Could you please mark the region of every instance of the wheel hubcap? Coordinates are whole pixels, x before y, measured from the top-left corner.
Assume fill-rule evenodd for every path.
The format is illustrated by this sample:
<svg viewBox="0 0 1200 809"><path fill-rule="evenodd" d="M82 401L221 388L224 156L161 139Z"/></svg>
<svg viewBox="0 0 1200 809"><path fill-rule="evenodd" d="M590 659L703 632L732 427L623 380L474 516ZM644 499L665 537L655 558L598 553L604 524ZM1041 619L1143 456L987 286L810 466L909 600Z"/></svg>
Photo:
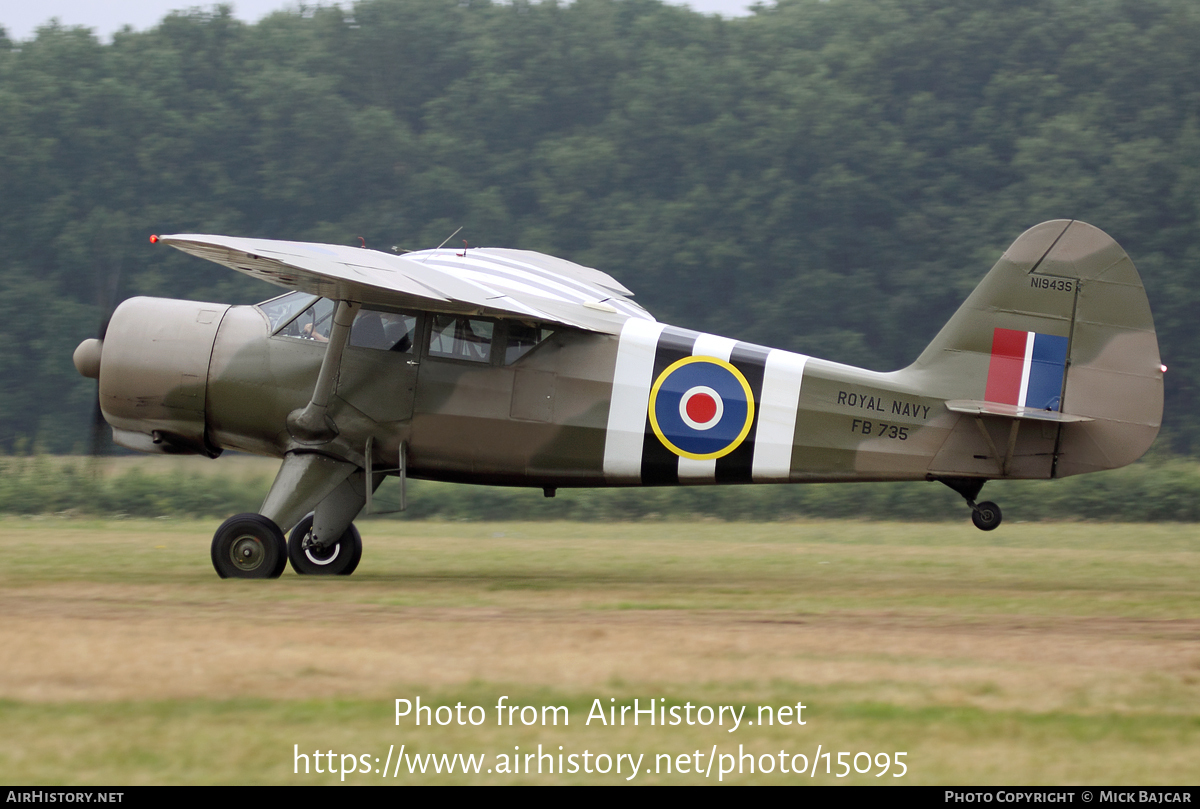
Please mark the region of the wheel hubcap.
<svg viewBox="0 0 1200 809"><path fill-rule="evenodd" d="M231 562L239 569L245 571L251 571L260 567L265 558L265 547L260 540L252 536L245 535L237 538L232 544L230 550Z"/></svg>

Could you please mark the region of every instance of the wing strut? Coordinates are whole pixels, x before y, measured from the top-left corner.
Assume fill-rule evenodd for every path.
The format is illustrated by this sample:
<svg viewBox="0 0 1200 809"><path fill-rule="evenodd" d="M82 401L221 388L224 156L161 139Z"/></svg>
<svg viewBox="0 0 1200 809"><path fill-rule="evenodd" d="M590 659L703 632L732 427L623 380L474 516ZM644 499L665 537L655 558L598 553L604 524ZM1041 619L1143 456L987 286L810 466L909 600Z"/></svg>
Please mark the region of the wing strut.
<svg viewBox="0 0 1200 809"><path fill-rule="evenodd" d="M301 410L293 411L287 418L288 432L300 444L323 444L338 435L338 428L328 413L328 406L337 380L344 351L349 339L350 331L360 304L344 300L338 301L330 336L310 403Z"/></svg>

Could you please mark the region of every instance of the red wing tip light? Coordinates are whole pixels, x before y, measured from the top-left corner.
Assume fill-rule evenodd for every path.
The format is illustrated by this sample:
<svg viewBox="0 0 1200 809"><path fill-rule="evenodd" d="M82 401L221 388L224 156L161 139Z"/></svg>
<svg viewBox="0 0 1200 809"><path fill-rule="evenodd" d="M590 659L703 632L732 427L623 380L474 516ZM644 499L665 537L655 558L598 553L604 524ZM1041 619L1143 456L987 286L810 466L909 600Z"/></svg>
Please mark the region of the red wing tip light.
<svg viewBox="0 0 1200 809"><path fill-rule="evenodd" d="M149 238L150 243L154 244L158 242L160 238L156 235L152 234Z"/></svg>

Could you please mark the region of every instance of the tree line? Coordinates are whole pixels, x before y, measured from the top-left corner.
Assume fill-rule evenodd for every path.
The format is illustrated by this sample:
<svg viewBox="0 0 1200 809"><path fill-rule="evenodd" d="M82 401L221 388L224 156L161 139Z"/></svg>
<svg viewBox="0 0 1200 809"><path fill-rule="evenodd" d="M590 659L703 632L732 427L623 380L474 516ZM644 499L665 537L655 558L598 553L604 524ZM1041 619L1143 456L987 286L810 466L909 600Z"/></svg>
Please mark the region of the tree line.
<svg viewBox="0 0 1200 809"><path fill-rule="evenodd" d="M349 8L302 8L244 25L223 8L172 14L151 30L120 32L106 45L85 29L48 25L26 42L0 38L0 448L23 445L64 453L84 447L96 386L76 374L69 359L77 342L95 333L111 300L136 293L242 303L270 297L274 288L147 242L150 233L201 232L410 248L434 247L461 225L469 243L541 250L606 270L627 284L654 315L667 322L882 370L910 363L1017 234L1046 218L1079 218L1107 230L1129 252L1146 282L1168 371L1164 443L1180 454L1200 452L1200 329L1196 318L1200 261L1200 7L1190 0L784 0L729 21L649 0L491 3L485 0L362 0Z"/></svg>

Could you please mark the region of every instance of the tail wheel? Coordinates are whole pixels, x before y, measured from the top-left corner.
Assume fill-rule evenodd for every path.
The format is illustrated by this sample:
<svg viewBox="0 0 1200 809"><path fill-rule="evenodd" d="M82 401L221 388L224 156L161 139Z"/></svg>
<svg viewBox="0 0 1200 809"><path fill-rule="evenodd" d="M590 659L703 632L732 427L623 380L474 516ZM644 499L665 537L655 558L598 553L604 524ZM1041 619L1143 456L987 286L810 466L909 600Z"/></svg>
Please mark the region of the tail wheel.
<svg viewBox="0 0 1200 809"><path fill-rule="evenodd" d="M318 547L313 545L312 536L313 515L309 514L292 530L287 543L287 556L295 572L302 575L351 575L361 560L362 550L361 535L353 524L349 525L335 544Z"/></svg>
<svg viewBox="0 0 1200 809"><path fill-rule="evenodd" d="M1002 521L1002 516L1000 508L994 502L988 501L974 505L972 512L972 521L975 526L981 530L990 531L998 527Z"/></svg>
<svg viewBox="0 0 1200 809"><path fill-rule="evenodd" d="M221 578L241 578L254 579L277 578L282 574L287 562L287 547L281 530L271 519L255 513L238 514L226 520L217 530L212 541L211 556L215 570Z"/></svg>

